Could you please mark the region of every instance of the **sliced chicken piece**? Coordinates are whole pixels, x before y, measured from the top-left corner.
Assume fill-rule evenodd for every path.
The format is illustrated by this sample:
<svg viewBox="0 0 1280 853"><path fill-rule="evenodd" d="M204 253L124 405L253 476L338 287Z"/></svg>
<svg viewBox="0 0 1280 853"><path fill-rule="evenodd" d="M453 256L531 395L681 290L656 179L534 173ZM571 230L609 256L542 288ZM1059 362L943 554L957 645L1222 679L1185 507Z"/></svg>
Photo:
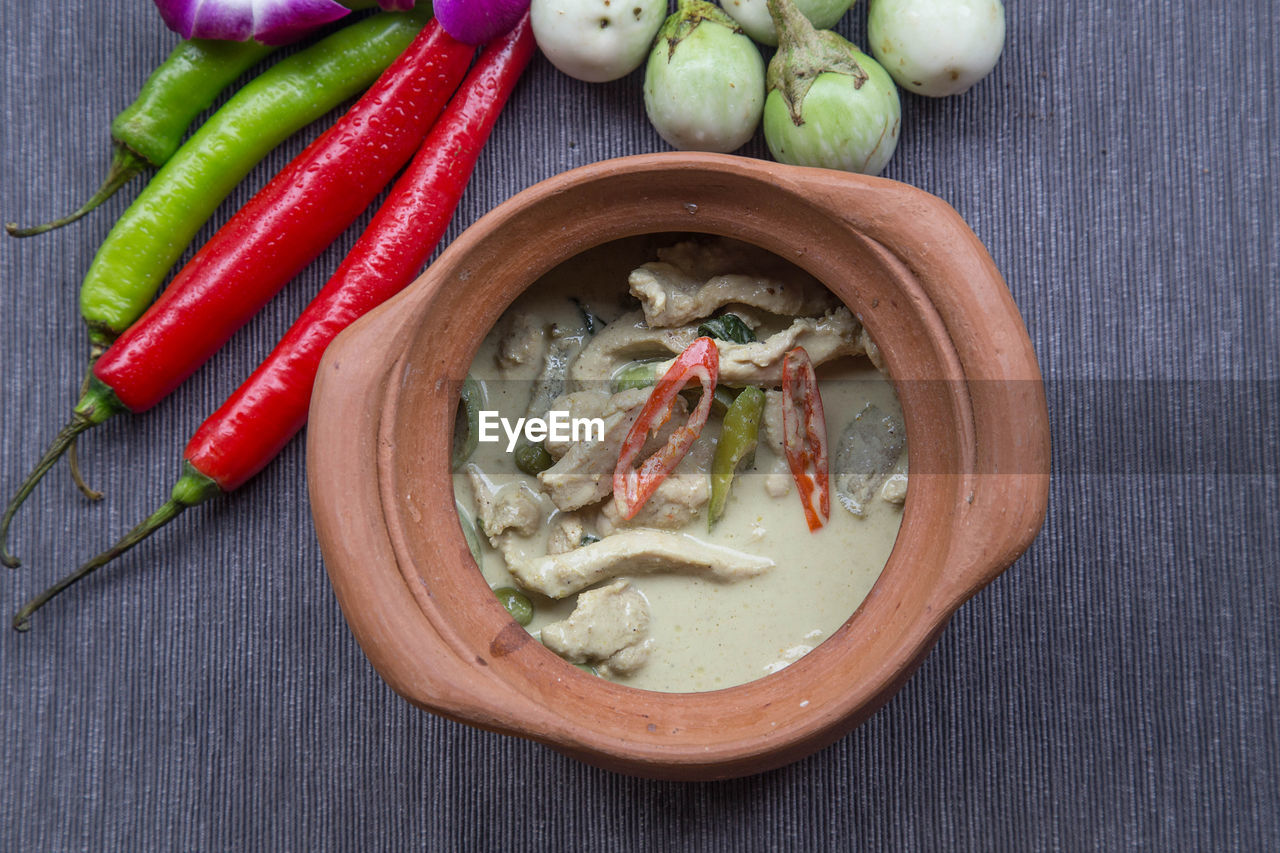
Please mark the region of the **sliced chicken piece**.
<svg viewBox="0 0 1280 853"><path fill-rule="evenodd" d="M623 391L611 396L600 413L604 423L603 440L576 443L550 468L538 474L538 479L559 509L568 512L597 502L611 494L613 473L624 441L652 389L643 388ZM656 448L666 441L672 431L687 419L687 404L678 396L671 416L660 432L645 446Z"/></svg>
<svg viewBox="0 0 1280 853"><path fill-rule="evenodd" d="M546 626L541 631L540 637L546 647L572 663L598 665L618 674L633 672L644 664L648 651L646 637L650 619L648 600L625 579L618 579L607 585L580 593L571 616L566 619Z"/></svg>
<svg viewBox="0 0 1280 853"><path fill-rule="evenodd" d="M654 641L650 639L643 642L623 649L613 655L597 667L599 674L607 678L631 675L643 666L647 661Z"/></svg>
<svg viewBox="0 0 1280 853"><path fill-rule="evenodd" d="M685 240L668 247L658 249L656 253L659 260L676 266L687 274L704 281L714 276L751 271L755 274L789 281L802 280L817 283L811 276L776 254L753 244L722 237Z"/></svg>
<svg viewBox="0 0 1280 853"><path fill-rule="evenodd" d="M704 471L693 473L674 473L666 478L635 516L630 521L622 518L613 501L607 501L601 506L598 527L603 536L609 536L621 529L640 527L648 527L669 530L680 529L693 522L709 499L709 479Z"/></svg>
<svg viewBox="0 0 1280 853"><path fill-rule="evenodd" d="M587 343L568 371L570 389L609 392L611 379L619 369L634 360L680 353L697 338L696 326L685 326L668 329L652 329L645 325L643 311L635 311L624 314L604 328Z"/></svg>
<svg viewBox="0 0 1280 853"><path fill-rule="evenodd" d="M889 475L882 487L879 495L880 499L888 503L900 506L905 503L908 486L908 475L899 473Z"/></svg>
<svg viewBox="0 0 1280 853"><path fill-rule="evenodd" d="M478 517L482 529L494 547L499 547L499 537L505 532L510 530L524 537L532 536L538 529L543 519L537 494L524 483L509 483L495 490L479 468L473 463L464 467L474 493Z"/></svg>
<svg viewBox="0 0 1280 853"><path fill-rule="evenodd" d="M580 513L573 512L563 513L555 513L547 541L547 554L554 554L565 553L581 546L587 533L585 521Z"/></svg>
<svg viewBox="0 0 1280 853"><path fill-rule="evenodd" d="M879 348L871 338L864 326L860 332L858 338L859 345L866 354L868 358L876 369L887 376L887 374Z"/></svg>
<svg viewBox="0 0 1280 853"><path fill-rule="evenodd" d="M565 411L570 419L601 417L610 400L609 394L595 391L579 391L560 396L550 404L548 412ZM543 442L544 447L554 459L559 459L572 448L574 442L570 440L562 441L554 441L549 438Z"/></svg>
<svg viewBox="0 0 1280 853"><path fill-rule="evenodd" d="M756 576L776 565L772 559L706 543L687 535L647 529L626 530L566 553L510 562L508 568L523 586L554 598L561 598L606 579L625 574L671 572L703 576L717 581L728 582Z"/></svg>
<svg viewBox="0 0 1280 853"><path fill-rule="evenodd" d="M716 340L719 356L719 382L731 386L778 386L781 382L782 362L786 352L797 346L804 346L815 366L845 355L858 355L865 352L861 325L843 305L817 318L799 317L787 328L759 341L743 344L722 340ZM578 389L601 390L608 387L609 380L626 364L664 350L674 356L683 351L698 335L694 325L663 329L648 329L638 311L623 317L592 339L570 369L570 385ZM653 364L653 375L658 378L672 366L674 358Z"/></svg>
<svg viewBox="0 0 1280 853"><path fill-rule="evenodd" d="M766 390L761 422L761 433L762 443L773 456L773 461L766 474L765 490L772 497L782 497L789 494L793 480L785 455L783 416L782 407L782 392L774 390Z"/></svg>
<svg viewBox="0 0 1280 853"><path fill-rule="evenodd" d="M789 281L761 275L725 274L706 278L690 273L671 263L660 261L643 264L629 275L629 292L640 300L647 324L654 328L674 327L697 322L708 317L726 305L747 305L772 314L790 316L818 316L838 306L840 302L812 277L796 277Z"/></svg>
<svg viewBox="0 0 1280 853"><path fill-rule="evenodd" d="M818 318L798 318L786 329L759 341L743 344L721 340L716 341L719 352L719 382L731 386L753 385L763 387L777 386L781 384L783 359L786 353L797 346L803 346L815 366L846 355L858 355L864 352L859 339L862 327L847 308L840 307ZM674 359L655 365L655 373L660 376L674 363Z"/></svg>

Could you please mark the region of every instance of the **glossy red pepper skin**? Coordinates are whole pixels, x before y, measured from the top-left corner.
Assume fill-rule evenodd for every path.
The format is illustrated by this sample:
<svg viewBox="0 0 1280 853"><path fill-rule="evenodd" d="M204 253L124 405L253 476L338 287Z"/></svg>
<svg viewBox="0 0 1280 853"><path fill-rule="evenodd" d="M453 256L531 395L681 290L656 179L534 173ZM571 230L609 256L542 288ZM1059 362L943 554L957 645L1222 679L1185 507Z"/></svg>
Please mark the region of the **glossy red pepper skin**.
<svg viewBox="0 0 1280 853"><path fill-rule="evenodd" d="M224 491L232 491L262 469L305 424L312 387L323 351L340 331L414 281L444 234L495 122L536 48L527 15L515 29L487 47L426 140L422 148L335 274L260 366L222 406L202 424L187 446L183 456L192 468L213 480Z"/></svg>
<svg viewBox="0 0 1280 853"><path fill-rule="evenodd" d="M213 415L202 424L185 449L186 464L166 503L117 542L27 603L13 619L14 629L27 630L31 616L61 592L140 543L189 508L238 487L264 467L305 423L312 386L324 348L342 329L411 282L443 236L496 119L536 48L527 14L516 28L486 49L418 153L342 265L262 364Z"/></svg>
<svg viewBox="0 0 1280 853"><path fill-rule="evenodd" d="M684 457L701 432L709 415L718 378L719 352L714 340L708 337L700 337L687 347L658 382L624 440L613 478L613 498L619 513L626 519L633 518ZM656 451L637 468L633 465L651 433L655 433L670 417L677 396L692 379L700 383L702 392L699 402L685 424L675 430L664 445Z"/></svg>
<svg viewBox="0 0 1280 853"><path fill-rule="evenodd" d="M824 411L813 365L803 347L796 347L784 355L782 379L784 448L788 464L801 499L808 527L812 533L824 526L830 515L829 459Z"/></svg>
<svg viewBox="0 0 1280 853"><path fill-rule="evenodd" d="M124 406L136 413L154 406L211 357L223 344L356 219L409 160L466 72L475 50L451 38L433 19L372 88L340 119L262 189L185 265L159 299L96 363L92 372Z"/></svg>

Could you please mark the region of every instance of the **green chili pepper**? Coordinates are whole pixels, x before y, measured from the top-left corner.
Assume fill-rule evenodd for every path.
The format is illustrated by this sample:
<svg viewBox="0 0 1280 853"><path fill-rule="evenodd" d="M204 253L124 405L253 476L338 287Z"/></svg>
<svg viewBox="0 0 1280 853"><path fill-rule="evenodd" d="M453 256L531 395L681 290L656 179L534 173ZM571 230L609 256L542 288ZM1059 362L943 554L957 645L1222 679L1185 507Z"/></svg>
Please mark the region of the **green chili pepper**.
<svg viewBox="0 0 1280 853"><path fill-rule="evenodd" d="M277 48L252 41L184 40L176 46L165 61L151 74L134 101L113 119L111 131L114 147L113 157L106 179L92 197L71 214L37 226L21 227L9 222L4 227L14 237L34 236L77 221L99 206L137 175L164 164L178 148L191 122L210 105L223 90Z"/></svg>
<svg viewBox="0 0 1280 853"><path fill-rule="evenodd" d="M735 400L735 392L723 385L717 385L713 392L713 397L711 413L722 418ZM690 409L696 408L701 397L702 391L700 387L687 389L681 392Z"/></svg>
<svg viewBox="0 0 1280 853"><path fill-rule="evenodd" d="M551 468L554 464L554 460L542 444L525 444L516 448L513 454L517 468L524 473L533 476Z"/></svg>
<svg viewBox="0 0 1280 853"><path fill-rule="evenodd" d="M662 358L630 362L617 370L611 378L611 392L615 393L636 388L644 388L654 385L658 379L658 366L663 363ZM718 385L713 393L712 413L723 416L735 399L734 392L723 386ZM690 408L695 408L701 395L701 388L691 388L681 392Z"/></svg>
<svg viewBox="0 0 1280 853"><path fill-rule="evenodd" d="M709 529L723 514L735 473L741 460L754 450L757 443L759 425L766 395L759 388L746 387L738 395L726 413L713 459L711 473L711 492L708 523Z"/></svg>
<svg viewBox="0 0 1280 853"><path fill-rule="evenodd" d="M755 342L757 338L753 331L738 315L727 313L707 320L700 324L697 330L699 335L741 344Z"/></svg>
<svg viewBox="0 0 1280 853"><path fill-rule="evenodd" d="M579 544L580 547L596 543L602 540L598 537L589 533L584 533L581 538Z"/></svg>
<svg viewBox="0 0 1280 853"><path fill-rule="evenodd" d="M534 610L532 603L528 597L516 589L509 587L502 587L494 590L495 594L514 620L522 626L526 626L532 621Z"/></svg>
<svg viewBox="0 0 1280 853"><path fill-rule="evenodd" d="M429 17L429 11L378 14L347 27L276 64L238 92L173 155L115 225L96 255L81 288L81 310L94 344L103 347L125 330L147 308L167 273L215 209L255 164L287 137L321 117L368 86L404 50Z"/></svg>
<svg viewBox="0 0 1280 853"><path fill-rule="evenodd" d="M616 393L630 389L647 387L657 383L657 366L662 359L650 359L629 362L617 370L611 378L611 392Z"/></svg>
<svg viewBox="0 0 1280 853"><path fill-rule="evenodd" d="M191 39L179 42L164 62L153 71L132 103L117 115L111 125L114 153L107 177L92 197L71 214L37 226L23 227L8 222L5 229L14 237L29 237L75 222L99 206L133 178L149 169L161 167L177 150L192 122L216 100L220 93L278 48L251 40L241 42L209 39ZM355 9L372 7L376 0L344 0L343 5Z"/></svg>
<svg viewBox="0 0 1280 853"><path fill-rule="evenodd" d="M459 397L459 404L455 422L451 463L451 470L456 471L469 460L478 445L479 429L479 412L484 404L484 390L476 380L468 376L461 386Z"/></svg>

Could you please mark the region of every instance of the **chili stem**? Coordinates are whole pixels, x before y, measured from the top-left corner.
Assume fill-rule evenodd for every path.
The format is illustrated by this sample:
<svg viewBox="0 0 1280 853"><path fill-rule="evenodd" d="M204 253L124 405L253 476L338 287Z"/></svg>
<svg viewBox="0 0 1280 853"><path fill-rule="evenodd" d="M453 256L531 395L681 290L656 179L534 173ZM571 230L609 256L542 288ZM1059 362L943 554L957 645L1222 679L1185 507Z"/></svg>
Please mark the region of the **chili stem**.
<svg viewBox="0 0 1280 853"><path fill-rule="evenodd" d="M78 456L78 436L72 440L67 452L71 476L77 487L85 497L91 501L98 501L103 498L103 494L89 486L84 479L80 467ZM91 342L88 363L77 399L82 398L89 390L93 367L106 348L98 343Z"/></svg>
<svg viewBox="0 0 1280 853"><path fill-rule="evenodd" d="M188 508L203 502L221 492L214 481L187 465L183 474L174 486L170 499L145 520L130 531L110 548L96 556L28 602L15 616L12 623L14 629L23 633L29 629L31 616L67 588L126 552L165 526Z"/></svg>
<svg viewBox="0 0 1280 853"><path fill-rule="evenodd" d="M8 549L8 535L11 523L17 511L44 475L73 444L78 435L95 425L92 420L77 413L57 434L40 460L19 488L5 509L3 517L0 521L0 561L10 568L17 568L21 563Z"/></svg>
<svg viewBox="0 0 1280 853"><path fill-rule="evenodd" d="M63 578L27 603L14 617L13 628L18 631L29 630L31 615L71 585L87 576L130 549L170 522L187 508L183 505L171 500L164 504L145 521L135 527L110 548L87 562L74 572Z"/></svg>
<svg viewBox="0 0 1280 853"><path fill-rule="evenodd" d="M79 434L103 422L125 409L113 392L90 375L88 387L73 410L72 418L57 434L39 461L8 504L0 521L0 562L11 568L17 568L20 564L17 558L11 554L8 548L8 534L13 517L34 488L58 459L72 447Z"/></svg>
<svg viewBox="0 0 1280 853"><path fill-rule="evenodd" d="M79 208L67 216L35 226L21 227L15 222L6 223L5 229L11 236L20 238L38 235L72 223L80 219L99 206L131 180L151 167L149 163L126 146L117 143L113 160L106 178L96 193Z"/></svg>

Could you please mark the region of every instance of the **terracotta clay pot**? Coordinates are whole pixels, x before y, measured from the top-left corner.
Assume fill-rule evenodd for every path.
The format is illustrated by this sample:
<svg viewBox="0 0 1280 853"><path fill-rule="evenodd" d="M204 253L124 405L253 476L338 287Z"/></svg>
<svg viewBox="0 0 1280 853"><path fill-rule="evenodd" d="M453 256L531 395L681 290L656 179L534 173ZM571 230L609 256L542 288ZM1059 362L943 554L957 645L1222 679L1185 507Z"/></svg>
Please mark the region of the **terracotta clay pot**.
<svg viewBox="0 0 1280 853"><path fill-rule="evenodd" d="M1047 503L1049 432L1040 373L1021 318L992 259L955 211L936 197L892 181L717 155L671 153L625 158L586 166L533 186L495 209L462 234L406 292L351 327L329 347L315 387L308 440L308 472L314 517L331 582L354 635L378 672L402 697L427 710L486 729L534 739L590 763L631 774L676 779L714 779L755 773L796 760L839 738L888 700L921 661L955 609L1024 552L1042 525ZM483 337L518 294L554 266L584 250L623 237L658 232L701 232L743 239L789 259L820 279L860 317L879 345L902 406L910 450L910 487L898 539L882 575L859 610L820 647L782 671L747 684L704 694L667 694L624 687L584 673L542 647L497 602L469 554L455 511L449 456L458 389Z"/></svg>

